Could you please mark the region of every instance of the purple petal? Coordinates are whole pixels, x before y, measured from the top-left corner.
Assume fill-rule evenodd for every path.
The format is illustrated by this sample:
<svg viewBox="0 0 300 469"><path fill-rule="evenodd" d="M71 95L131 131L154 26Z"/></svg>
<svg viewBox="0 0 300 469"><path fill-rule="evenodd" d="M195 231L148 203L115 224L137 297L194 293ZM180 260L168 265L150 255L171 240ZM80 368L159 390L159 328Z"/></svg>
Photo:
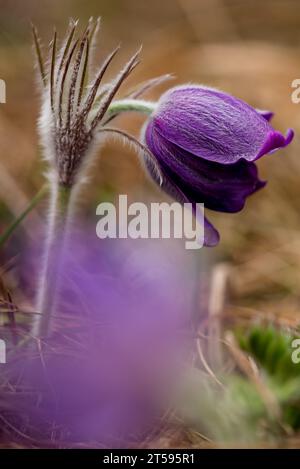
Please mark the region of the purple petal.
<svg viewBox="0 0 300 469"><path fill-rule="evenodd" d="M289 131L286 138L272 128L268 121L253 108L244 102L234 97L216 90L203 87L191 86L175 88L164 94L157 110L152 119L156 130L162 137L194 155L209 161L225 164L233 164L240 160L254 161L263 155L278 148L286 146L292 140L293 134Z"/></svg>
<svg viewBox="0 0 300 469"><path fill-rule="evenodd" d="M274 115L275 114L271 111L256 109L257 112L265 119L269 122L270 122Z"/></svg>
<svg viewBox="0 0 300 469"><path fill-rule="evenodd" d="M197 157L169 142L156 132L153 123L150 122L147 128L145 136L146 142L149 148L160 164L168 175L185 194L191 202L204 203L205 207L213 210L225 212L238 212L244 207L246 198L264 186L266 183L258 178L258 172L254 163L243 160L230 165L222 165L218 163L208 161Z"/></svg>
<svg viewBox="0 0 300 469"><path fill-rule="evenodd" d="M175 182L174 177L168 169L163 167L160 167L163 178L162 182L159 180L157 172L151 162L148 158L145 162L148 171L153 180L160 186L162 190L177 201L182 204L187 203L193 203L193 210L195 214L197 213L195 209L196 207L196 203L179 185ZM211 247L216 246L219 242L220 237L218 232L214 226L210 222L204 215L204 246ZM199 222L203 221L201 218Z"/></svg>
<svg viewBox="0 0 300 469"><path fill-rule="evenodd" d="M264 155L275 151L280 148L283 148L289 144L292 140L294 136L294 132L292 129L288 129L288 130L285 138L280 132L276 131L273 131L269 133L268 137L260 151L257 156L257 158L259 158Z"/></svg>

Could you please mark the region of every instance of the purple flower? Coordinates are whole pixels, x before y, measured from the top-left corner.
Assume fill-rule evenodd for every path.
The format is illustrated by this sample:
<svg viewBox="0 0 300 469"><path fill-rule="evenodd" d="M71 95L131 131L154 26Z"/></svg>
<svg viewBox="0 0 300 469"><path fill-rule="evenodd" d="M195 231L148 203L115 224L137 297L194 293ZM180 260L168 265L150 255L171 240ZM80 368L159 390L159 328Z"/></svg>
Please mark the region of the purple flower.
<svg viewBox="0 0 300 469"><path fill-rule="evenodd" d="M237 212L243 209L247 197L267 184L259 179L257 168L254 161L266 154L289 144L293 138L294 132L289 128L286 137L273 129L269 122L272 117L272 112L256 110L241 100L217 90L195 85L186 85L173 88L162 96L155 111L146 125L144 138L148 147L157 160L163 176L161 186L167 193L182 202L203 203L207 209L223 212ZM205 218L205 246L215 246L219 240L219 233ZM158 183L158 178L150 162L146 162L148 169Z"/></svg>
<svg viewBox="0 0 300 469"><path fill-rule="evenodd" d="M0 402L4 399L6 385L12 386L21 397L18 401L9 401L15 412L6 417L31 438L44 441L51 439L51 443L59 447L70 447L79 443L95 447L101 446L122 448L139 444L156 429L162 416L174 398L174 393L186 370L187 358L194 347L195 328L199 324L193 319L194 305L194 282L191 276L192 269L191 260L171 246L159 245L146 240L99 240L94 236L94 226L87 226L82 219L77 219L79 228L72 235L64 252L62 266L56 266L61 287L51 337L41 343L41 348L36 349L34 340L29 349L22 349L7 364L5 369L11 378L9 384L0 385ZM37 257L37 244L31 248L27 247L26 254L32 270L32 263ZM26 261L23 268L27 273L29 267ZM175 268L180 263L181 269Z"/></svg>

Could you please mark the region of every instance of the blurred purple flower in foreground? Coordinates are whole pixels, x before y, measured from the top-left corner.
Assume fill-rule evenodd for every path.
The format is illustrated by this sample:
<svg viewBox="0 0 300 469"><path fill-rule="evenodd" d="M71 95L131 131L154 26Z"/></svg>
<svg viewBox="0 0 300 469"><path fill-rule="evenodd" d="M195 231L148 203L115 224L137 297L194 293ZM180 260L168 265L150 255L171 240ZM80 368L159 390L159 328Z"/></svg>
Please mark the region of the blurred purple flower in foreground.
<svg viewBox="0 0 300 469"><path fill-rule="evenodd" d="M49 339L21 354L15 365L10 362L7 366L13 369L14 382L29 391L27 395L22 393L22 403L27 409L27 422L24 428L30 428L30 437L61 446L71 446L76 443L94 446L123 447L140 443L147 434L155 428L170 402L176 384L180 383L180 377L192 340L193 331L192 327L193 285L190 272L190 265L179 251L169 248L154 247L147 241L135 242L105 241L99 242L93 235L77 234L72 236L64 254L62 266L57 273L61 287L56 315L53 319L53 333ZM181 269L174 268L177 263L181 264Z"/></svg>
<svg viewBox="0 0 300 469"><path fill-rule="evenodd" d="M239 99L214 89L192 85L172 88L162 96L156 109L146 125L144 138L148 147L157 160L164 177L161 186L166 192L181 202L204 203L206 208L221 212L239 212L244 206L246 198L264 186L265 182L259 179L255 161L264 155L289 144L294 136L293 131L289 128L286 137L274 130L269 123L273 113L265 111L258 111ZM205 219L205 245L215 246L219 240L219 233L209 222ZM155 172L148 162L148 169L156 180Z"/></svg>

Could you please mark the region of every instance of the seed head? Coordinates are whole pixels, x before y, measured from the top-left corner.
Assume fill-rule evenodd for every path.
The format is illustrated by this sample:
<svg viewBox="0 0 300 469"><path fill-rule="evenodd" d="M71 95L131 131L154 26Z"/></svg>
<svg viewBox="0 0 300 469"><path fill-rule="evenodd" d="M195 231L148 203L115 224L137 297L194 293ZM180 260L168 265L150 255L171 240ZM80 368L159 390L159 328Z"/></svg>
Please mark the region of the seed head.
<svg viewBox="0 0 300 469"><path fill-rule="evenodd" d="M105 73L119 50L119 46L109 54L100 67L93 80L89 80L90 61L91 51L99 26L99 20L90 19L87 26L81 35L77 37L77 30L78 22L71 21L65 39L59 48L57 44L57 35L55 30L50 46L49 62L46 67L43 50L36 28L32 26L33 36L42 88L43 104L39 123L40 133L45 151L45 155L51 164L53 170L52 173L61 185L70 187L79 181L78 174L95 153L100 143L99 131L103 125L108 108L122 84L139 63L139 57L140 49L133 55L115 78L108 83L102 84Z"/></svg>

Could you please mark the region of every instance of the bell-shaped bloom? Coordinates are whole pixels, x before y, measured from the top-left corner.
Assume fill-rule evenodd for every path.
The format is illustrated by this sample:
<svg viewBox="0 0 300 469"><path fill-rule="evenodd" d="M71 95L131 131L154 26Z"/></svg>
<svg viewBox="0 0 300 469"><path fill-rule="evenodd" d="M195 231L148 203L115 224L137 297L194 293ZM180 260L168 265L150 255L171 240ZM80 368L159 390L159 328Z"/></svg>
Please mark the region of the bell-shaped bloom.
<svg viewBox="0 0 300 469"><path fill-rule="evenodd" d="M263 187L266 183L259 179L255 161L262 156L289 144L293 137L293 131L289 129L286 136L274 130L270 124L272 112L256 110L241 100L217 90L195 85L187 85L171 89L162 96L156 109L145 126L143 139L156 160L163 176L159 182L150 162L147 166L152 175L166 192L181 202L202 203L209 209L222 212L237 212L243 209L247 197ZM215 228L205 218L205 245L212 246L218 244L219 236Z"/></svg>

